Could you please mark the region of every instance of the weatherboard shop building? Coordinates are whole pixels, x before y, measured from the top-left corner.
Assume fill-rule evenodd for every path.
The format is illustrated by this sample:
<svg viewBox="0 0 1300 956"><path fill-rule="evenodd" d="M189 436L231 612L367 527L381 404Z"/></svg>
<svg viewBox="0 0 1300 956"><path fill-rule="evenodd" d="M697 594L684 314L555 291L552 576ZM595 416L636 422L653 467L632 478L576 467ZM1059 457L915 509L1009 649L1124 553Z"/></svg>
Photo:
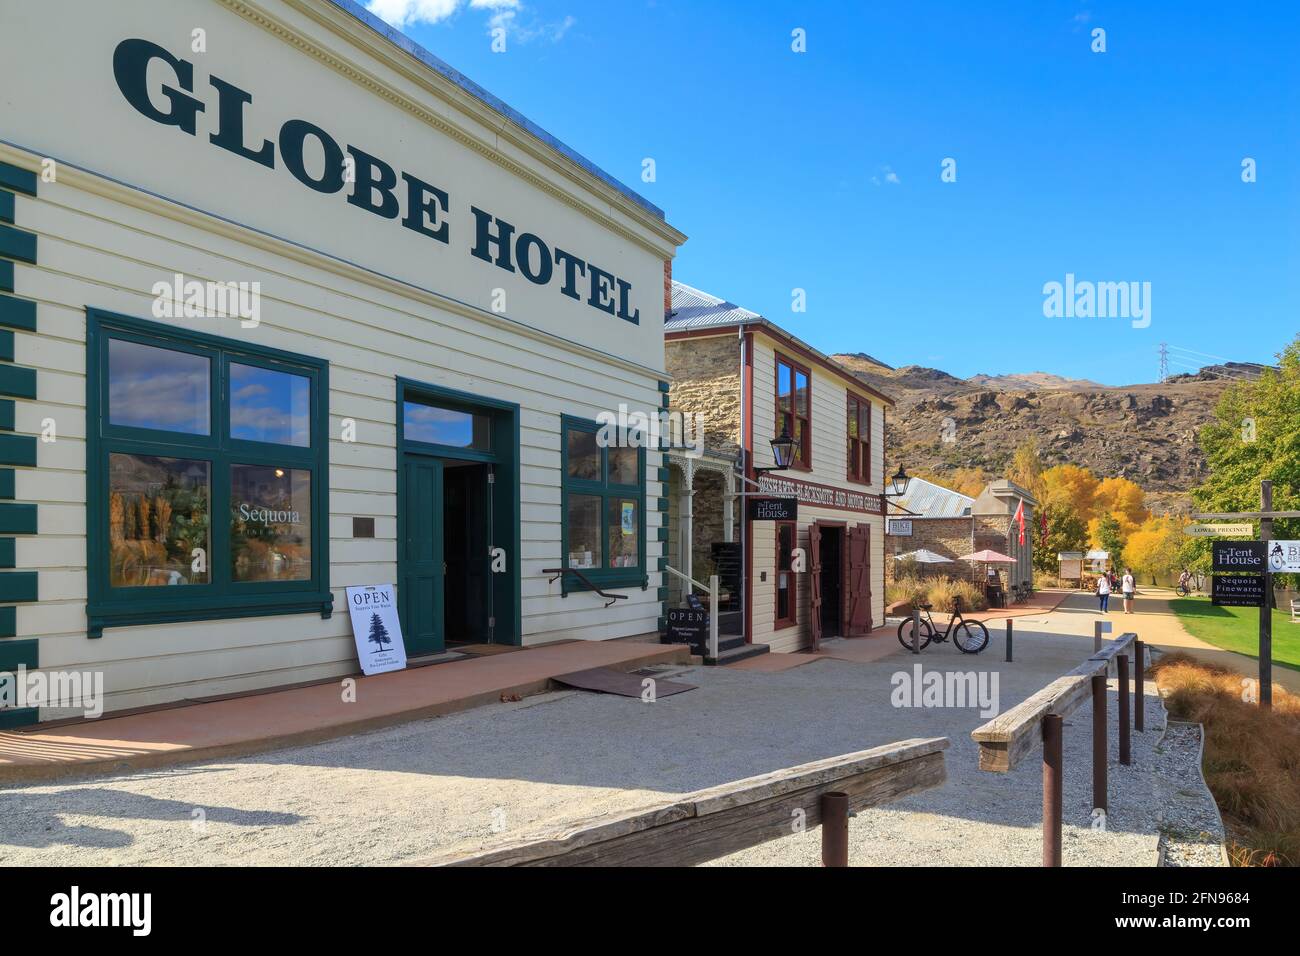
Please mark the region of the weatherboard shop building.
<svg viewBox="0 0 1300 956"><path fill-rule="evenodd" d="M518 644L655 635L662 610L662 454L653 447L609 447L598 440L598 416L622 406L656 412L666 403L661 296L664 265L684 239L654 207L349 0L54 0L0 6L0 346L3 517L0 669L102 671L108 711L355 674L357 661L343 589L395 583L408 655L434 655L454 641ZM0 714L8 726L66 715L48 708ZM595 587L625 595L609 609Z"/></svg>

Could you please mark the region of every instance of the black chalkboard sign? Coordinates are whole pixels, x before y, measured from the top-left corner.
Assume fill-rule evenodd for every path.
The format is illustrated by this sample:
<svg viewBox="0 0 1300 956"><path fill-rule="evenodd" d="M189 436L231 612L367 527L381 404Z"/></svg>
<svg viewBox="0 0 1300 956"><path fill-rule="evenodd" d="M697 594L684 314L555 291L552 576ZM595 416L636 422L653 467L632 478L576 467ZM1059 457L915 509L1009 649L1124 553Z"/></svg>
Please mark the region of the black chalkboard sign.
<svg viewBox="0 0 1300 956"><path fill-rule="evenodd" d="M793 497L765 497L748 499L748 511L750 520L765 521L790 521L797 520L797 499Z"/></svg>
<svg viewBox="0 0 1300 956"><path fill-rule="evenodd" d="M1215 574L1212 579L1212 604L1219 606L1254 607L1263 606L1266 592L1263 575L1253 574Z"/></svg>
<svg viewBox="0 0 1300 956"><path fill-rule="evenodd" d="M709 615L706 609L686 608L669 608L667 616L667 643L686 643L697 649L703 649L707 642L709 630Z"/></svg>
<svg viewBox="0 0 1300 956"><path fill-rule="evenodd" d="M1239 573L1246 574L1263 573L1266 569L1266 544L1262 541L1213 541L1212 546L1212 571L1217 572Z"/></svg>

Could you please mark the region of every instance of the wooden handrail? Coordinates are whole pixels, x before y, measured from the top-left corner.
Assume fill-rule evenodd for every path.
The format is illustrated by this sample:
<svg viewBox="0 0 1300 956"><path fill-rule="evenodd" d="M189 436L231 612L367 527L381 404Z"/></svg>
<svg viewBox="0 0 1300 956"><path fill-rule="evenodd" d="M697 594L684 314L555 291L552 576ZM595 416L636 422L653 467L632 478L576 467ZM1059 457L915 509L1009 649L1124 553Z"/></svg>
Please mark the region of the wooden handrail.
<svg viewBox="0 0 1300 956"><path fill-rule="evenodd" d="M718 786L621 814L605 815L538 834L530 838L470 853L446 853L411 865L470 866L682 866L701 863L819 825L822 821L822 796L831 792L847 794L849 812L881 804L940 786L947 779L943 752L950 742L945 738L906 740L871 749L816 761Z"/></svg>
<svg viewBox="0 0 1300 956"><path fill-rule="evenodd" d="M549 569L543 569L542 573L555 575L548 580L550 584L567 573L572 574L586 585L588 589L601 596L608 599L604 606L606 608L610 607L618 599L628 600L628 595L609 592L604 591L579 570L574 568L553 568ZM561 596L567 597L567 593Z"/></svg>
<svg viewBox="0 0 1300 956"><path fill-rule="evenodd" d="M1136 638L1136 633L1125 633L1109 642L1070 672L1058 678L1025 700L972 731L971 736L979 745L979 769L988 771L1007 772L1041 743L1040 726L1044 717L1050 715L1066 717L1090 696L1092 677L1106 672L1112 659L1130 647Z"/></svg>

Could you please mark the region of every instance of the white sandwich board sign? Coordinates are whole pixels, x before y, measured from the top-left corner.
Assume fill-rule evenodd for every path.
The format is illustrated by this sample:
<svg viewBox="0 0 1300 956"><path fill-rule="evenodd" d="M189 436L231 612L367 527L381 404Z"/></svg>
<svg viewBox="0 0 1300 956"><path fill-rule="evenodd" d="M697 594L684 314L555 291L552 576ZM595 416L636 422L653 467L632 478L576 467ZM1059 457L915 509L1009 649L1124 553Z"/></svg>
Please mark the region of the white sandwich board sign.
<svg viewBox="0 0 1300 956"><path fill-rule="evenodd" d="M346 587L346 594L354 637L363 674L369 675L404 669L408 664L392 584Z"/></svg>

